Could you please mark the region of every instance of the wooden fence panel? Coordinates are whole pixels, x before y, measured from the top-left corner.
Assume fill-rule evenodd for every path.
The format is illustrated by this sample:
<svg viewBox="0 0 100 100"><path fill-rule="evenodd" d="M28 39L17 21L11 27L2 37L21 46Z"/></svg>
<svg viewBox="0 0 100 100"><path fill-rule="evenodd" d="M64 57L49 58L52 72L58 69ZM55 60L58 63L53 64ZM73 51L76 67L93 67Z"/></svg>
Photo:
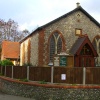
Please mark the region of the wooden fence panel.
<svg viewBox="0 0 100 100"><path fill-rule="evenodd" d="M86 67L86 84L100 84L100 68L98 67L92 68L88 67L87 69Z"/></svg>
<svg viewBox="0 0 100 100"><path fill-rule="evenodd" d="M6 66L6 76L11 78L12 76L12 66Z"/></svg>
<svg viewBox="0 0 100 100"><path fill-rule="evenodd" d="M80 67L67 68L69 67L53 67L54 69L54 73L53 82L55 83L59 83L74 84L83 84L83 69L82 67L78 68ZM41 81L45 80L47 82L51 82L51 69L53 68L49 67L29 67L29 80L36 81ZM86 67L86 82L84 83L89 84L100 84L100 76L99 78L100 72L100 67ZM27 67L21 66L14 66L13 69L13 78L19 79L23 79L27 78ZM3 75L6 75L7 77L11 77L12 73L12 66L6 66L6 74L5 71L5 66L2 67L2 72L1 70L1 65L0 68L0 73L1 71ZM64 74L66 75L66 79L64 80L62 80L61 75Z"/></svg>
<svg viewBox="0 0 100 100"><path fill-rule="evenodd" d="M30 67L29 70L29 80L36 81L41 81L45 80L46 82L50 82L51 80L51 68L49 67Z"/></svg>
<svg viewBox="0 0 100 100"><path fill-rule="evenodd" d="M1 72L1 65L0 67L0 74Z"/></svg>
<svg viewBox="0 0 100 100"><path fill-rule="evenodd" d="M13 77L17 79L26 79L27 77L27 67L21 66L14 66L13 73Z"/></svg>
<svg viewBox="0 0 100 100"><path fill-rule="evenodd" d="M73 68L59 67L54 67L54 83L61 83L74 84L82 84L83 78L83 68ZM62 74L65 74L66 76L66 80L62 80L61 77Z"/></svg>
<svg viewBox="0 0 100 100"><path fill-rule="evenodd" d="M5 75L5 66L2 66L2 75Z"/></svg>

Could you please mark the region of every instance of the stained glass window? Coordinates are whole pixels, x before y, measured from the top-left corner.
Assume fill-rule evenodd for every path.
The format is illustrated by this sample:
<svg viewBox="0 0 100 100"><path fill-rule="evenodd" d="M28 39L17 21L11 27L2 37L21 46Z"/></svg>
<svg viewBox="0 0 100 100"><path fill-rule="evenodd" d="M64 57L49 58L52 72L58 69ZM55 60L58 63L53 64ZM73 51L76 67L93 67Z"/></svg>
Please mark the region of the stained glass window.
<svg viewBox="0 0 100 100"><path fill-rule="evenodd" d="M50 61L54 60L53 59L53 55L55 54L55 41L53 35L50 40Z"/></svg>
<svg viewBox="0 0 100 100"><path fill-rule="evenodd" d="M57 53L59 54L61 52L62 48L62 42L61 38L58 39L57 48Z"/></svg>

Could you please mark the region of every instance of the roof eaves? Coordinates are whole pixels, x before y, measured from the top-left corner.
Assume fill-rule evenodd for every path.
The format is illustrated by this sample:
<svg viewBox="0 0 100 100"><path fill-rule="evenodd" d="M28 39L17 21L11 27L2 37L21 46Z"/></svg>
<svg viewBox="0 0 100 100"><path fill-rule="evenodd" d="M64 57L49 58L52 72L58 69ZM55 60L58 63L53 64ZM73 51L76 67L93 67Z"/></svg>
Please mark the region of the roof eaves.
<svg viewBox="0 0 100 100"><path fill-rule="evenodd" d="M46 27L51 24L53 24L53 23L58 21L59 20L68 16L80 8L79 6L78 8L76 8L73 10L57 18L44 25L40 27L42 27L42 28Z"/></svg>
<svg viewBox="0 0 100 100"><path fill-rule="evenodd" d="M32 32L32 33L25 37L20 41L18 42L21 43L34 34L38 31L42 29L42 27L39 27Z"/></svg>
<svg viewBox="0 0 100 100"><path fill-rule="evenodd" d="M80 6L71 11L59 17L52 21L51 21L48 23L44 25L39 27L26 37L22 40L21 39L20 43L24 41L26 39L32 35L36 33L35 32L40 30L50 25L51 24L52 24L63 18L64 18L75 12L79 10L83 12L86 16L90 18L90 20L94 22L99 28L100 26L99 22L98 22L88 13Z"/></svg>
<svg viewBox="0 0 100 100"><path fill-rule="evenodd" d="M43 28L49 25L54 23L55 22L56 22L61 19L66 17L75 12L79 10L83 12L86 16L90 18L90 20L94 22L96 25L100 27L100 23L98 22L88 13L80 6L71 11L61 16L50 22L40 27L44 27Z"/></svg>
<svg viewBox="0 0 100 100"><path fill-rule="evenodd" d="M79 7L79 10L83 12L89 19L90 17L90 20L94 22L98 27L100 27L100 23L98 22L88 13L81 7Z"/></svg>

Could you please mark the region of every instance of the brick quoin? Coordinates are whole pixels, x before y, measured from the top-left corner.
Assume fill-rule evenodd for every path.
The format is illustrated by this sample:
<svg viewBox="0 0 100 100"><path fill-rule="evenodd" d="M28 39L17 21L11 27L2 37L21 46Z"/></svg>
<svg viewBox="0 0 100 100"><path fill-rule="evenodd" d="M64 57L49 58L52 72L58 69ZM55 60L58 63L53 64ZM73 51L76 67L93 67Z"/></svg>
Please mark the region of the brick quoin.
<svg viewBox="0 0 100 100"><path fill-rule="evenodd" d="M43 66L43 62L44 56L43 58L44 48L44 42L45 42L44 38L45 34L44 33L44 29L43 29L39 31L39 42L38 46L39 44L38 49L39 53L38 58L39 59L38 62L39 60L38 64L39 66Z"/></svg>

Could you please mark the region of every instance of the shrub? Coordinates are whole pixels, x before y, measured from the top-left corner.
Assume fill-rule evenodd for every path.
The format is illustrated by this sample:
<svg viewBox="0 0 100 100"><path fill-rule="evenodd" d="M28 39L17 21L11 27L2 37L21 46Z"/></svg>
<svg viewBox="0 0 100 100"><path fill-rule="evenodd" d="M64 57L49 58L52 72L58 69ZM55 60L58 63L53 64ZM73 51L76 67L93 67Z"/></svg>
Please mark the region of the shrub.
<svg viewBox="0 0 100 100"><path fill-rule="evenodd" d="M24 63L23 66L32 66L32 64L30 63Z"/></svg>
<svg viewBox="0 0 100 100"><path fill-rule="evenodd" d="M19 81L27 82L29 81L25 78L26 79L19 79Z"/></svg>
<svg viewBox="0 0 100 100"><path fill-rule="evenodd" d="M47 84L47 83L44 79L43 81L39 81L40 84Z"/></svg>
<svg viewBox="0 0 100 100"><path fill-rule="evenodd" d="M11 61L6 59L7 60L4 60L0 61L0 65L3 66L12 66L13 64Z"/></svg>

